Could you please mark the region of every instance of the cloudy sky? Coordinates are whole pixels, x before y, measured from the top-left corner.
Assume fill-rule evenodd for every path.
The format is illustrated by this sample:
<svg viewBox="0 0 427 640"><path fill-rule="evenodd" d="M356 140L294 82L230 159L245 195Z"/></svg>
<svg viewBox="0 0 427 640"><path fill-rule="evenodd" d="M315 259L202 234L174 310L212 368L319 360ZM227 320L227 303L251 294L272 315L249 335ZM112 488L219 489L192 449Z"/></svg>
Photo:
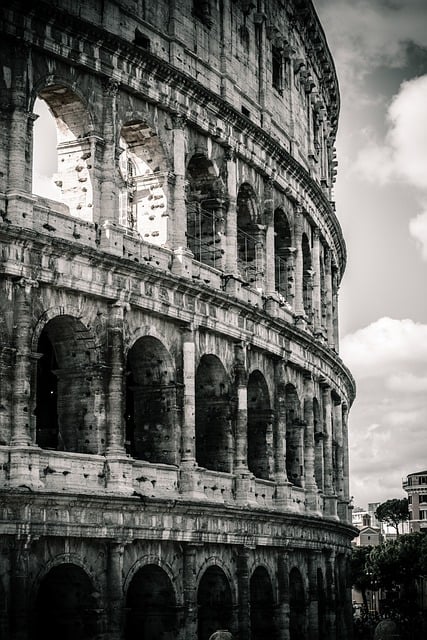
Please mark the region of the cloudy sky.
<svg viewBox="0 0 427 640"><path fill-rule="evenodd" d="M341 356L352 371L357 383L357 397L350 414L350 488L355 505L367 507L368 503L404 496L402 478L414 471L427 469L427 77L427 3L423 0L313 0L337 67L342 102L337 147L339 165L335 199L348 250L348 265L340 290Z"/></svg>

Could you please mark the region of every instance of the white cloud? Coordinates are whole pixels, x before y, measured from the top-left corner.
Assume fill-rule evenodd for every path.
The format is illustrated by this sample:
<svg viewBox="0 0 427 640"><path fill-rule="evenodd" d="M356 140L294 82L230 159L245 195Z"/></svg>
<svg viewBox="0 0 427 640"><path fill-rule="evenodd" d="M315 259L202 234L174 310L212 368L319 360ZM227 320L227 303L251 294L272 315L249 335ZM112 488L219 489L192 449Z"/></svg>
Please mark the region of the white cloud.
<svg viewBox="0 0 427 640"><path fill-rule="evenodd" d="M409 221L409 231L411 235L416 241L421 251L422 258L427 261L427 207L425 207L425 210L417 215Z"/></svg>
<svg viewBox="0 0 427 640"><path fill-rule="evenodd" d="M405 372L397 374L391 376L386 379L386 388L392 391L403 392L414 394L422 392L427 392L427 376L418 376L410 372Z"/></svg>
<svg viewBox="0 0 427 640"><path fill-rule="evenodd" d="M355 376L360 379L400 373L406 366L411 367L414 362L423 363L427 362L427 325L414 322L410 319L400 320L384 317L365 327L344 337L341 342L340 350L341 356Z"/></svg>
<svg viewBox="0 0 427 640"><path fill-rule="evenodd" d="M357 158L355 168L358 173L371 182L384 184L393 180L401 180L421 190L427 190L427 120L425 116L425 112L427 101L427 74L403 83L400 87L398 94L393 97L387 113L388 129L384 143L373 140L360 151Z"/></svg>

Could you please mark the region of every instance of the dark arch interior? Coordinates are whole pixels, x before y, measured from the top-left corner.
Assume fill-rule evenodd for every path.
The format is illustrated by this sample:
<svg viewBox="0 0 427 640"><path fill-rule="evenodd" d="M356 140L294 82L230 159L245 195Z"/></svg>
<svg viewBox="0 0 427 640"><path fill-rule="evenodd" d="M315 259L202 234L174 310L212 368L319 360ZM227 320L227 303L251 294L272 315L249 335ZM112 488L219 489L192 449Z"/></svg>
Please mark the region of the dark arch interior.
<svg viewBox="0 0 427 640"><path fill-rule="evenodd" d="M198 617L198 640L209 640L210 636L216 631L222 629L231 631L232 619L232 599L230 586L227 578L222 569L216 566L213 566L208 568L201 578L198 590L197 601L199 614Z"/></svg>
<svg viewBox="0 0 427 640"><path fill-rule="evenodd" d="M254 282L256 279L257 271L256 258L257 260L256 250L257 238L256 240L258 216L255 193L252 187L247 183L243 183L239 189L237 196L236 208L237 210L237 240L238 268L241 275L249 282Z"/></svg>
<svg viewBox="0 0 427 640"><path fill-rule="evenodd" d="M214 355L204 355L201 360L196 373L196 408L195 412L196 422L196 458L199 466L216 471L230 472L231 468L232 437L231 428L230 383L222 362Z"/></svg>
<svg viewBox="0 0 427 640"><path fill-rule="evenodd" d="M102 630L102 624L99 600L99 595L93 587L88 576L81 568L71 564L66 564L51 569L41 582L36 598L35 611L35 617L34 640L81 640L94 640Z"/></svg>
<svg viewBox="0 0 427 640"><path fill-rule="evenodd" d="M132 579L127 593L126 602L127 614L125 636L125 640L158 640L165 637L171 640L177 637L178 626L177 621L177 613L175 595L171 581L165 571L157 565L147 565L139 570Z"/></svg>
<svg viewBox="0 0 427 640"><path fill-rule="evenodd" d="M305 628L306 622L305 599L305 595L303 582L299 569L293 568L290 573L289 582L289 598L290 616L289 620L290 640L306 640Z"/></svg>
<svg viewBox="0 0 427 640"><path fill-rule="evenodd" d="M293 484L297 486L301 486L303 474L303 425L300 414L300 406L296 388L291 384L287 384L285 389L286 403L286 465L288 480Z"/></svg>
<svg viewBox="0 0 427 640"><path fill-rule="evenodd" d="M292 275L290 271L291 261L291 251L292 239L290 226L287 217L283 210L279 208L274 211L274 230L275 234L274 238L275 260L275 290L279 293L287 300L289 299L290 289L290 279Z"/></svg>
<svg viewBox="0 0 427 640"><path fill-rule="evenodd" d="M309 320L311 320L312 306L312 265L310 245L307 235L303 233L302 240L303 270L303 303L305 312Z"/></svg>
<svg viewBox="0 0 427 640"><path fill-rule="evenodd" d="M274 621L274 601L272 585L270 578L266 569L262 567L258 567L251 576L250 583L250 612L251 634L251 640L275 640L276 636Z"/></svg>
<svg viewBox="0 0 427 640"><path fill-rule="evenodd" d="M146 335L138 340L128 352L126 374L126 438L131 455L135 458L159 463L176 464L178 452L176 437L176 388L175 375L170 356L163 344L157 339Z"/></svg>
<svg viewBox="0 0 427 640"><path fill-rule="evenodd" d="M255 371L250 374L248 382L248 469L257 477L265 479L270 479L273 469L273 443L272 416L267 385L263 375L259 371Z"/></svg>

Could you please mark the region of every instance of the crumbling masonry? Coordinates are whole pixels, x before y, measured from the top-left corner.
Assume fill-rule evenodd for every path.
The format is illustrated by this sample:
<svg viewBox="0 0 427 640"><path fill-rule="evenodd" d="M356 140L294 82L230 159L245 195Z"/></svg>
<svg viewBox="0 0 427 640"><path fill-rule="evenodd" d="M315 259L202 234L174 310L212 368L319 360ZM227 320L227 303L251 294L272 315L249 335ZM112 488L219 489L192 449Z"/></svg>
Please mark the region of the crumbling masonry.
<svg viewBox="0 0 427 640"><path fill-rule="evenodd" d="M351 637L351 607L348 577L349 551L353 530L349 513L347 417L354 395L354 381L338 356L337 292L347 257L331 197L336 165L334 150L339 104L337 78L325 37L310 0L168 0L8 1L1 10L0 151L0 637L18 640L95 640L207 640L216 628L229 629L241 640L345 640ZM57 200L34 195L32 177L35 100L46 102L57 129Z"/></svg>

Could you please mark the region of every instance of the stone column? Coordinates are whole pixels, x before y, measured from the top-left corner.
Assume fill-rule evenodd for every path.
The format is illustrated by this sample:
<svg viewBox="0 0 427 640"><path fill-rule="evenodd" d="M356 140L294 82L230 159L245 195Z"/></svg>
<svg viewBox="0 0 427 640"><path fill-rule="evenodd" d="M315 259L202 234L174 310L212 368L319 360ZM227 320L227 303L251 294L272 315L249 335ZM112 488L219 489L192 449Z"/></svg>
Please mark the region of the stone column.
<svg viewBox="0 0 427 640"><path fill-rule="evenodd" d="M186 235L187 229L186 186L186 177L185 154L186 148L185 131L186 121L185 117L179 114L175 114L172 119L173 133L173 230L172 245L174 252L172 271L178 275L192 278L192 260L193 256L187 245L187 239Z"/></svg>
<svg viewBox="0 0 427 640"><path fill-rule="evenodd" d="M180 475L181 479L180 486L182 492L193 494L196 492L196 479L195 471L196 467L195 442L195 378L196 374L195 367L195 352L194 329L186 327L183 332L183 415L181 431L181 464Z"/></svg>
<svg viewBox="0 0 427 640"><path fill-rule="evenodd" d="M238 598L238 620L239 638L250 638L250 598L249 575L248 563L249 555L249 549L245 547L241 547L238 552L237 563Z"/></svg>
<svg viewBox="0 0 427 640"><path fill-rule="evenodd" d="M332 276L331 257L331 253L330 249L325 249L325 297L326 319L326 323L327 341L329 346L333 346L334 342L333 327L333 319L332 308L333 304L332 295Z"/></svg>
<svg viewBox="0 0 427 640"><path fill-rule="evenodd" d="M10 622L11 640L27 640L28 636L29 622L29 608L28 595L29 587L28 582L29 570L28 566L30 549L29 548L31 542L29 535L27 538L15 539L11 558L10 595Z"/></svg>
<svg viewBox="0 0 427 640"><path fill-rule="evenodd" d="M278 586L279 602L277 618L278 637L282 640L290 640L290 628L289 630L290 612L289 595L290 591L289 580L289 560L287 552L281 552L278 558Z"/></svg>
<svg viewBox="0 0 427 640"><path fill-rule="evenodd" d="M123 626L124 597L123 588L123 562L124 544L114 541L109 543L108 550L108 567L107 578L108 582L107 586L108 590L108 622L109 632L108 636L109 640L120 640Z"/></svg>
<svg viewBox="0 0 427 640"><path fill-rule="evenodd" d="M104 149L100 179L100 191L101 189L99 218L100 236L100 245L102 249L119 256L123 256L123 232L116 227L119 217L119 209L117 179L117 146L118 140L116 126L117 98L119 83L111 78L103 82L103 127Z"/></svg>
<svg viewBox="0 0 427 640"><path fill-rule="evenodd" d="M12 67L12 86L10 93L12 110L10 119L8 156L7 154L8 165L8 192L15 196L29 191L32 158L30 153L31 149L32 137L28 138L35 116L26 110L27 81L27 72L29 49L26 45L16 44L13 50L13 55L10 63ZM22 226L27 226L21 222Z"/></svg>
<svg viewBox="0 0 427 640"><path fill-rule="evenodd" d="M276 410L275 439L275 447L274 451L275 457L276 504L285 507L288 503L290 496L290 484L287 477L286 464L286 396L285 387L286 389L286 363L283 359L276 362L275 371L275 380L276 396L275 400Z"/></svg>
<svg viewBox="0 0 427 640"><path fill-rule="evenodd" d="M24 447L31 445L30 403L32 363L31 358L31 295L33 287L38 287L38 281L22 278L15 284L15 297L14 322L15 332L14 341L16 350L13 389L13 415L11 444L15 446Z"/></svg>
<svg viewBox="0 0 427 640"><path fill-rule="evenodd" d="M338 273L336 269L332 269L332 312L331 310L332 317L332 345L334 349L338 352L339 346L339 334L338 311L338 302L339 280Z"/></svg>
<svg viewBox="0 0 427 640"><path fill-rule="evenodd" d="M235 439L235 446L234 467L236 487L236 501L243 504L248 502L250 487L250 473L247 464L247 422L248 418L247 397L246 346L242 343L235 344L235 361L234 365L235 385L235 390L237 403L236 414Z"/></svg>
<svg viewBox="0 0 427 640"><path fill-rule="evenodd" d="M237 264L237 171L235 152L231 147L227 147L224 152L224 160L226 164L227 189L228 207L225 229L226 241L225 270L226 274L232 275L235 277L238 275Z"/></svg>
<svg viewBox="0 0 427 640"><path fill-rule="evenodd" d="M14 368L14 362L15 350L9 345L4 344L0 351L0 406L3 408L0 411L0 442L6 445L10 443L11 435L11 415L13 380Z"/></svg>
<svg viewBox="0 0 427 640"><path fill-rule="evenodd" d="M342 404L342 422L343 444L343 483L344 499L348 502L350 498L349 485L349 465L348 442L348 408L346 404ZM348 515L348 520L351 521L350 513Z"/></svg>
<svg viewBox="0 0 427 640"><path fill-rule="evenodd" d="M304 482L307 498L309 508L315 511L318 511L317 496L317 487L315 477L315 470L314 466L315 454L314 429L314 420L313 405L314 389L313 378L311 374L307 373L304 378L304 390L305 394L304 407L304 421L305 425L304 430Z"/></svg>
<svg viewBox="0 0 427 640"><path fill-rule="evenodd" d="M333 453L332 414L331 391L330 386L324 385L322 388L322 400L324 420L324 430L325 434L324 443L324 487L325 515L337 518L336 507L336 497L334 493L333 480Z"/></svg>
<svg viewBox="0 0 427 640"><path fill-rule="evenodd" d="M266 226L265 241L265 287L266 295L269 296L274 295L276 290L275 273L275 248L274 211L273 188L273 179L269 178L265 183L264 188L264 222Z"/></svg>
<svg viewBox="0 0 427 640"><path fill-rule="evenodd" d="M313 312L313 328L315 333L321 332L321 294L320 271L320 248L319 231L317 227L313 230L313 246L312 257L313 279L313 300L312 304Z"/></svg>
<svg viewBox="0 0 427 640"><path fill-rule="evenodd" d="M320 556L319 552L314 551L309 553L308 558L308 575L309 587L308 591L309 595L308 610L308 618L309 640L319 640L319 599L317 581L317 573L318 561Z"/></svg>
<svg viewBox="0 0 427 640"><path fill-rule="evenodd" d="M333 409L334 421L334 431L336 447L336 466L335 473L336 481L335 492L339 501L342 502L344 499L344 482L343 459L343 447L342 424L342 413L341 400L337 397L334 401Z"/></svg>
<svg viewBox="0 0 427 640"><path fill-rule="evenodd" d="M294 273L295 281L295 290L294 311L296 316L304 317L305 315L303 296L303 264L302 241L302 225L303 219L301 206L295 206L294 233L296 251L295 258L295 269Z"/></svg>
<svg viewBox="0 0 427 640"><path fill-rule="evenodd" d="M107 435L106 452L108 469L107 482L107 488L127 493L132 490L132 473L131 469L132 461L126 454L124 444L125 427L124 423L125 405L124 380L125 367L124 354L123 326L126 304L120 301L110 306L110 314L108 331L109 341L109 363L110 367L108 385L107 408Z"/></svg>
<svg viewBox="0 0 427 640"><path fill-rule="evenodd" d="M336 638L336 595L335 572L335 568L336 554L334 550L327 550L326 567L326 589L327 593L326 608L326 619L327 629L326 638Z"/></svg>
<svg viewBox="0 0 427 640"><path fill-rule="evenodd" d="M185 627L185 638L196 638L197 632L197 616L198 612L197 607L196 569L196 557L197 545L190 543L184 543L183 560L183 585L184 605Z"/></svg>

